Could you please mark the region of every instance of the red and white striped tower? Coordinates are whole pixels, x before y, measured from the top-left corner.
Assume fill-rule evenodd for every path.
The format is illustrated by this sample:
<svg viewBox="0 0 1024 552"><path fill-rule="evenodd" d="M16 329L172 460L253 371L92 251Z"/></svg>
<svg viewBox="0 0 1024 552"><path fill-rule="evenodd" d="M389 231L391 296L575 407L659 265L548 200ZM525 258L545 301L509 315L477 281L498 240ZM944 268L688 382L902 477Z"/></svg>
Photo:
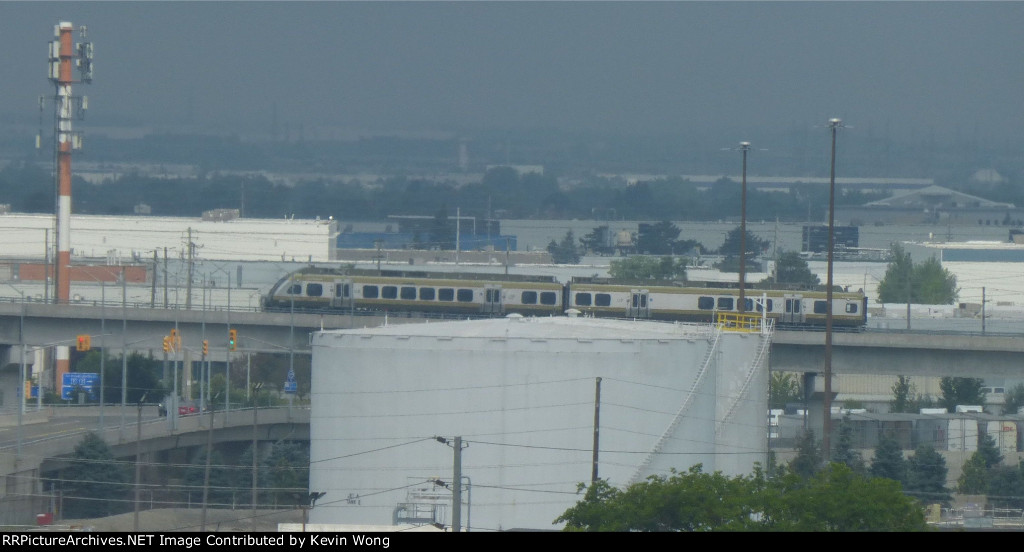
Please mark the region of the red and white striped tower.
<svg viewBox="0 0 1024 552"><path fill-rule="evenodd" d="M55 303L68 303L70 298L70 267L71 165L72 150L80 148L80 138L72 132L72 121L75 113L84 110L85 102L72 96L73 62L77 65L82 77L81 82L91 82L91 67L92 49L91 44L84 41L78 45L77 57L73 37L74 26L69 22L60 22L55 28L55 40L49 44L49 79L55 86L55 140L57 200L56 209L56 240L57 250L54 274ZM67 346L56 347L56 385L60 385L69 367L69 352ZM84 26L81 31L84 37Z"/></svg>

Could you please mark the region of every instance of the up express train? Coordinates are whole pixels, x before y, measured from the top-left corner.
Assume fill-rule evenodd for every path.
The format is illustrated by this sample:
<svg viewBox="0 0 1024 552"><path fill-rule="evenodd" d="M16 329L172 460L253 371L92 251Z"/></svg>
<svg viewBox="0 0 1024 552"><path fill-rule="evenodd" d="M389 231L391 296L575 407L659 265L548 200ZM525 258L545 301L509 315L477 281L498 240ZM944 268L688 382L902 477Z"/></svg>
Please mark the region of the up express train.
<svg viewBox="0 0 1024 552"><path fill-rule="evenodd" d="M671 283L627 283L597 278L575 278L564 285L551 276L444 273L413 271L307 267L285 276L273 286L263 300L263 309L277 311L359 312L376 311L419 313L443 317L498 316L514 313L530 316L559 316L574 308L585 316L711 322L717 313L738 313L739 289L723 287L699 287L698 283L675 285ZM759 314L762 310L781 327L825 328L827 312L827 291L751 289L745 291L745 312ZM867 300L863 292L833 291L833 327L858 330L866 328Z"/></svg>

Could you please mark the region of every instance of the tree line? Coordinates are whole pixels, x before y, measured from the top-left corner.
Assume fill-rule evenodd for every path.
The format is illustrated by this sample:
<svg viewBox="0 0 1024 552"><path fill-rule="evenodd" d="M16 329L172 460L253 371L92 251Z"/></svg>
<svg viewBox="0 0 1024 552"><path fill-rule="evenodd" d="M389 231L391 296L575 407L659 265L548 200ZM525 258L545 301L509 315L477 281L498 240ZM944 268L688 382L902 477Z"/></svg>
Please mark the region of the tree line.
<svg viewBox="0 0 1024 552"><path fill-rule="evenodd" d="M705 188L676 176L631 184L594 176L570 185L562 185L556 176L529 172L521 174L511 167L494 167L485 172L479 182L468 183L402 176L382 176L372 183L323 177L298 177L292 182L275 181L256 170L248 173L211 170L188 176L175 175L155 176L132 171L95 184L76 176L73 180L73 213L114 215L133 214L136 204L150 205L153 215L194 217L209 209L238 208L249 218L316 217L355 220L383 220L389 215L431 215L446 206L460 208L463 214L481 218L639 220L715 220L739 217L740 184L725 178ZM827 191L821 185L795 185L787 192L748 191L748 216L749 220L821 221L828 200ZM54 184L50 171L30 162L11 163L0 171L0 197L17 212L53 212ZM857 205L882 197L845 190L837 199L837 205Z"/></svg>

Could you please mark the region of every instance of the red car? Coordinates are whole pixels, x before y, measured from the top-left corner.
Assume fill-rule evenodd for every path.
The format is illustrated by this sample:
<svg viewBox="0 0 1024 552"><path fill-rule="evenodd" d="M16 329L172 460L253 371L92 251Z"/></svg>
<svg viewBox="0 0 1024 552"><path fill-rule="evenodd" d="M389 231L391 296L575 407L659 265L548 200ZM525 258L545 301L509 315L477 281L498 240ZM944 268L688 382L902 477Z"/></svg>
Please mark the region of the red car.
<svg viewBox="0 0 1024 552"><path fill-rule="evenodd" d="M198 407L194 404L190 403L185 405L179 405L178 410L179 415L189 415L198 413Z"/></svg>

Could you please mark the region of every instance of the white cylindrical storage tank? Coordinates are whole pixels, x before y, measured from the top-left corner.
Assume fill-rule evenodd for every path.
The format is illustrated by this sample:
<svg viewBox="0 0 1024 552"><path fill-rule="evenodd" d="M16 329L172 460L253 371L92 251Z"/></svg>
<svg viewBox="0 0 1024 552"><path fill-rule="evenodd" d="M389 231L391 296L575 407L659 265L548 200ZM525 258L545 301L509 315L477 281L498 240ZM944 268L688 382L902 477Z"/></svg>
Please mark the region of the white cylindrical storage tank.
<svg viewBox="0 0 1024 552"><path fill-rule="evenodd" d="M718 388L723 382L744 381L761 340L716 332L711 326L578 318L509 318L322 332L313 337L310 491L327 492L310 514L311 523L380 524L411 521L452 525L451 488L456 454L452 447L454 437L462 438L461 471L463 478L461 525L472 530L553 529L552 521L578 500L577 483L591 481L595 432L595 405L599 405L598 476L616 486L701 463L706 470L748 475L756 461L763 461L765 449L751 450L766 441L766 388L755 388L767 380L754 378L746 392L761 401L739 401L730 416L742 421L719 432L721 412L730 410ZM724 446L731 454L715 455L724 439L739 439Z"/></svg>

